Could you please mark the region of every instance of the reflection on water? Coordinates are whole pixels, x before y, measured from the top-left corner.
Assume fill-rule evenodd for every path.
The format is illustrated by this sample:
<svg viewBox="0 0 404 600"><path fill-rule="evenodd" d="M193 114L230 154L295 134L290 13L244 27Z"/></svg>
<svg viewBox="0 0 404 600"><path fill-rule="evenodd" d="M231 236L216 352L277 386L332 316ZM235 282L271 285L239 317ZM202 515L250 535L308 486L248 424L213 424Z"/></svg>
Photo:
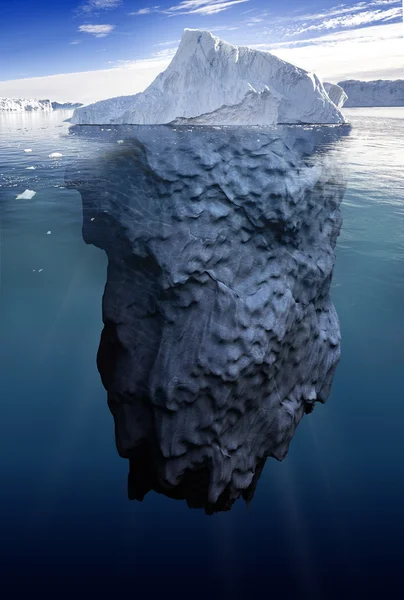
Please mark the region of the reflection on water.
<svg viewBox="0 0 404 600"><path fill-rule="evenodd" d="M83 202L83 234L85 241L105 250L109 261L103 304L104 327L98 354L98 365L115 421L116 442L120 455L130 460L129 496L140 500L151 488L173 498L185 498L190 506L203 507L209 512L229 509L238 496L251 500L267 456L283 460L302 414L312 412L315 402L326 402L340 353L339 323L329 292L335 257L334 250L341 223L339 207L346 189L342 161L330 160L328 149L349 133L349 128L214 129L177 127L125 127L114 129L107 139L107 148L78 169L73 166L67 177L68 187L80 190ZM98 141L102 135L101 127L75 127L71 133Z"/></svg>

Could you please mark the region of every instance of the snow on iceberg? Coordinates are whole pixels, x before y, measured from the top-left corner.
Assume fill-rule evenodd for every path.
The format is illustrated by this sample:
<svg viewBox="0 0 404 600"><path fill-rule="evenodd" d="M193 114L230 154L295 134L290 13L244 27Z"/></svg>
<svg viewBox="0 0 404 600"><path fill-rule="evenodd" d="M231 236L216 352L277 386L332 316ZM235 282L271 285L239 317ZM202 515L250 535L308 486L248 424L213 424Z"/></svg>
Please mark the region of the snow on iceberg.
<svg viewBox="0 0 404 600"><path fill-rule="evenodd" d="M15 112L38 111L42 111L49 112L53 110L50 100L47 99L43 100L32 99L10 98L6 98L2 97L0 100L0 112Z"/></svg>
<svg viewBox="0 0 404 600"><path fill-rule="evenodd" d="M346 122L338 107L330 99L320 79L315 75L284 61L269 53L245 47L237 47L220 40L207 31L186 29L174 58L165 71L161 73L144 92L135 95L109 99L76 109L71 120L72 124L167 124L179 119L198 119L199 123L224 124L230 121L234 125L272 125L280 123L336 124Z"/></svg>

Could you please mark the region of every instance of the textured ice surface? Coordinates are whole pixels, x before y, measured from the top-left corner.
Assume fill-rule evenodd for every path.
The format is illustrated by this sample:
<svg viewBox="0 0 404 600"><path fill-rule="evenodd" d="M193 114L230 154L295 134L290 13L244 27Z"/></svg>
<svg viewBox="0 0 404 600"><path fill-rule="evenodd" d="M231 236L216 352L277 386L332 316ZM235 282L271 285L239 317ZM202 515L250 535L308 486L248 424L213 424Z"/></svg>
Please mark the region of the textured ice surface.
<svg viewBox="0 0 404 600"><path fill-rule="evenodd" d="M340 85L334 84L328 82L324 82L324 87L328 95L331 100L338 108L342 108L346 102L348 97L345 91Z"/></svg>
<svg viewBox="0 0 404 600"><path fill-rule="evenodd" d="M136 95L108 99L75 110L71 123L80 124L130 123L135 124L163 124L184 118L188 119L198 117L198 123L217 124L248 125L270 125L278 123L341 123L345 120L339 109L332 103L317 76L282 60L272 54L245 47L237 47L220 40L207 31L185 30L179 47L172 61L165 71L159 75L145 91Z"/></svg>
<svg viewBox="0 0 404 600"><path fill-rule="evenodd" d="M49 100L26 99L16 98L6 98L2 97L4 98L0 98L0 111L13 112L38 111L45 111L47 112L52 111L52 106Z"/></svg>
<svg viewBox="0 0 404 600"><path fill-rule="evenodd" d="M348 95L348 99L345 104L346 107L391 106L404 106L404 80L385 80L367 81L347 80L337 84L342 87Z"/></svg>
<svg viewBox="0 0 404 600"><path fill-rule="evenodd" d="M336 165L328 149L347 132L347 127L283 128L136 127L117 126L109 134L96 127L75 127L73 133L93 140L99 156L66 174L67 185L80 191L83 203L83 238L106 251L109 263L103 303L104 326L98 356L98 365L114 418L118 452L130 460L129 497L140 499L151 489L175 498L185 498L190 506L204 507L207 512L229 509L238 496L250 501L267 457L283 460L300 419L319 402L326 402L340 354L340 331L337 315L329 295L335 257L334 248L341 224L340 205L345 189L342 165Z"/></svg>

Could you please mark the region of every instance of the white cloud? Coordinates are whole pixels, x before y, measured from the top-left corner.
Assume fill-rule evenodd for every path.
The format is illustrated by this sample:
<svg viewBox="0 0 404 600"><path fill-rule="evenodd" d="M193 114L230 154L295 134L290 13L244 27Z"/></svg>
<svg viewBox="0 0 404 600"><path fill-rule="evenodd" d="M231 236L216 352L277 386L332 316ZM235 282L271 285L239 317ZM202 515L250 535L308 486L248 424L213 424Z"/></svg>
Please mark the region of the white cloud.
<svg viewBox="0 0 404 600"><path fill-rule="evenodd" d="M341 14L332 18L325 19L316 24L299 27L296 31L288 35L299 35L307 32L355 27L366 25L377 22L384 22L402 17L402 7L396 7L386 10L377 9L371 10L362 10L354 14ZM314 15L310 18L315 19Z"/></svg>
<svg viewBox="0 0 404 600"><path fill-rule="evenodd" d="M78 31L91 34L98 38L104 37L111 33L115 26L110 24L100 24L98 25L88 24L79 26Z"/></svg>
<svg viewBox="0 0 404 600"><path fill-rule="evenodd" d="M89 13L93 13L102 10L109 10L114 9L119 6L122 2L122 0L87 0L87 2L79 7L79 12Z"/></svg>
<svg viewBox="0 0 404 600"><path fill-rule="evenodd" d="M169 8L164 12L172 16L178 15L189 14L212 15L227 10L235 5L250 1L248 0L194 0L183 0L182 2Z"/></svg>
<svg viewBox="0 0 404 600"><path fill-rule="evenodd" d="M71 45L75 45L80 44L80 41L78 40L74 40L70 42Z"/></svg>

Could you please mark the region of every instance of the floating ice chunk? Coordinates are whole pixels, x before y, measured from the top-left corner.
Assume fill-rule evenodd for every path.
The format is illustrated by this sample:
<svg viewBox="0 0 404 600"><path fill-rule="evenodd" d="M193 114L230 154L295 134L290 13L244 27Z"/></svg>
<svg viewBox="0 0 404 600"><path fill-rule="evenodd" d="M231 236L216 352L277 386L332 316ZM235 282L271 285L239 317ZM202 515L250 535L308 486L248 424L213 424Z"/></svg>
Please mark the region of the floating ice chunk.
<svg viewBox="0 0 404 600"><path fill-rule="evenodd" d="M24 149L25 154L26 153L28 153L32 152L32 149Z"/></svg>
<svg viewBox="0 0 404 600"><path fill-rule="evenodd" d="M30 166L25 168L27 169L25 170L34 170L37 168L34 166Z"/></svg>
<svg viewBox="0 0 404 600"><path fill-rule="evenodd" d="M19 194L16 198L17 200L21 199L25 200L25 199L29 200L33 198L36 194L36 192L32 190L26 189L23 193Z"/></svg>
<svg viewBox="0 0 404 600"><path fill-rule="evenodd" d="M51 233L50 229L48 232L47 230L47 235L50 235Z"/></svg>
<svg viewBox="0 0 404 600"><path fill-rule="evenodd" d="M49 155L49 158L58 158L63 157L63 154L58 152L54 152Z"/></svg>
<svg viewBox="0 0 404 600"><path fill-rule="evenodd" d="M39 273L43 271L43 268L42 268L38 270Z"/></svg>
<svg viewBox="0 0 404 600"><path fill-rule="evenodd" d="M90 220L90 221L94 221L95 219L93 216Z"/></svg>
<svg viewBox="0 0 404 600"><path fill-rule="evenodd" d="M117 140L117 143L120 144L124 144L124 140Z"/></svg>

